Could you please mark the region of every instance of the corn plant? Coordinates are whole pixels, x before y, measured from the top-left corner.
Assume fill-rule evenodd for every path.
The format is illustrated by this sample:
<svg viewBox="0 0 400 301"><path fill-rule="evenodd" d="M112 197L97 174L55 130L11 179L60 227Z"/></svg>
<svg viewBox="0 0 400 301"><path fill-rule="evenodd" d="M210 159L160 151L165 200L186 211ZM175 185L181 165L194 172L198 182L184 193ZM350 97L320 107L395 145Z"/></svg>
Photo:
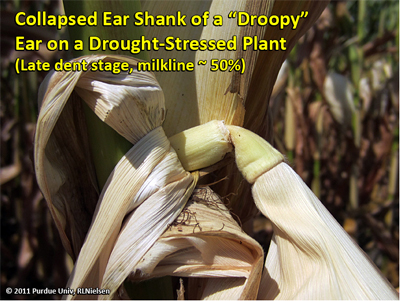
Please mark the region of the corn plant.
<svg viewBox="0 0 400 301"><path fill-rule="evenodd" d="M245 58L247 63L246 74L214 72L199 68L193 73L164 73L138 72L136 58L114 54L96 54L75 58L73 62L127 62L134 72L114 74L103 72L52 72L46 78L39 91L40 110L35 141L35 169L39 185L47 202L65 248L75 262L68 284L70 288L90 287L110 290L110 295L99 294L99 299L108 299L123 293L123 284L126 279L133 282L164 276L189 277L186 286L182 284L177 296L195 299L398 299L397 293L368 258L285 161L284 156L265 141L268 99L280 67L297 40L316 20L327 3L320 1L215 1L208 2L142 1L142 7L135 1L132 9L149 11L154 15L182 10L188 16L207 10L213 15L226 14L227 9L268 15L297 14L303 10L309 12L309 16L296 31L261 27L247 27L242 29L227 21L222 28L176 28L176 36L206 39L227 39L233 36L257 35L269 39L284 36L289 50L276 52L149 52L149 58L160 56L180 59ZM248 217L254 205L272 222L274 233L265 261L262 247L243 231L219 196L227 196L233 185L236 195L231 204L232 210L242 220ZM144 34L149 37L170 35L170 29L144 28ZM210 188L213 174L230 179L219 184L215 191ZM81 1L74 4L76 9L92 8L95 3ZM105 155L110 146L116 149L113 155ZM97 11L110 9L101 2ZM244 178L248 184L237 190ZM79 297L68 294L68 300ZM109 138L115 134L124 138Z"/></svg>

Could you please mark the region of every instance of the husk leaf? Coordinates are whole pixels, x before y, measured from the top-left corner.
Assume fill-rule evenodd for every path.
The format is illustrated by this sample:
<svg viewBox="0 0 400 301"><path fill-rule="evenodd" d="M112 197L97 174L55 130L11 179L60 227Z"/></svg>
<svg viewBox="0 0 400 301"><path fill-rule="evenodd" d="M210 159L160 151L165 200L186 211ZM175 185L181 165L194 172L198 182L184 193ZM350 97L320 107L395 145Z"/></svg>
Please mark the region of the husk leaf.
<svg viewBox="0 0 400 301"><path fill-rule="evenodd" d="M161 162L154 168L152 172L143 184L140 191L134 199L135 203L142 204L127 217L124 227L121 230L111 253L103 278L102 287L111 290L111 296L115 293L119 287L146 252L166 229L168 224L172 223L182 210L190 196L196 183L190 173L186 172L182 167L175 152L171 149ZM110 297L105 295L100 297L107 299Z"/></svg>
<svg viewBox="0 0 400 301"><path fill-rule="evenodd" d="M253 195L257 206L265 216L271 220L274 230L274 234L267 256L259 293L258 299L379 299L398 299L397 293L367 256L349 236L301 179L286 163L282 162L258 178L252 188Z"/></svg>

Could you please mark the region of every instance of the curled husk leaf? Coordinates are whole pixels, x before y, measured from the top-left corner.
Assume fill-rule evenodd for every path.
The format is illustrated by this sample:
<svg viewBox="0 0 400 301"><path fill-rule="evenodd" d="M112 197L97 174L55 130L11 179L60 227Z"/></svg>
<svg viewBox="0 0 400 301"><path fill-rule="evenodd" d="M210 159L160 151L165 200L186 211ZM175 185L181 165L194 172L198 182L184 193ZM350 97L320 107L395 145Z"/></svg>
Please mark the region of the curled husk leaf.
<svg viewBox="0 0 400 301"><path fill-rule="evenodd" d="M106 72L50 72L39 89L39 99L40 111L35 138L35 169L39 186L47 202L61 237L63 244L67 251L72 257L76 258L82 245L97 203L98 193L93 164L91 160L85 121L81 100L78 94L82 94L90 107L94 108L99 117L111 126L115 126L117 131L133 144L151 130L163 123L165 110L162 91L154 77L151 73L137 73L136 68L137 61L128 57L105 55L96 55L78 58L72 61L77 62L84 60L89 64L96 61L112 62L120 60L127 61L135 71L130 74L122 73L117 75ZM121 111L125 113L119 118L106 118L112 115ZM139 78L136 85L132 84L133 78ZM123 123L128 126L119 129L119 123ZM125 114L131 114L130 118L125 118ZM143 121L139 126L136 119ZM79 86L79 93L75 90ZM152 99L151 103L145 100ZM145 116L144 122L141 116Z"/></svg>

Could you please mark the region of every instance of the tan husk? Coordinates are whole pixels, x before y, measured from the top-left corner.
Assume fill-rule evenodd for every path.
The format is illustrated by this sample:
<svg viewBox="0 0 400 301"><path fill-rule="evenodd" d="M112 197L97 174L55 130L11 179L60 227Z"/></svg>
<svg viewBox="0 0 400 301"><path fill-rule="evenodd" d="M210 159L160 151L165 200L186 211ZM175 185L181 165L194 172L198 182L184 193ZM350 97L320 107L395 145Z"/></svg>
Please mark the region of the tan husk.
<svg viewBox="0 0 400 301"><path fill-rule="evenodd" d="M271 220L274 229L274 233L267 256L259 293L257 299L361 299L398 299L397 293L367 256L349 236L301 179L284 161L258 178L252 188L253 195L257 206L265 216Z"/></svg>
<svg viewBox="0 0 400 301"><path fill-rule="evenodd" d="M72 258L76 258L82 245L91 220L98 197L93 165L91 160L86 129L80 100L72 92L82 72L50 72L39 89L39 106L41 106L36 129L34 154L35 158L35 170L38 183L45 198L58 230L65 248Z"/></svg>
<svg viewBox="0 0 400 301"><path fill-rule="evenodd" d="M104 72L52 72L48 74L39 91L39 103L41 107L35 137L35 167L38 183L44 195L61 236L63 244L70 255L75 259L79 252L90 223L98 197L97 186L92 162L90 156L86 129L80 100L75 91L76 86L86 87L86 91L81 88L79 92L83 95L89 106L95 109L96 113L132 143L136 142L147 133L156 127L161 125L165 116L165 111L162 91L153 75L148 72L139 74L136 70L137 60L129 57L108 55L92 55L73 60L73 62L80 62L84 60L89 64L100 60L112 62L116 60L128 61L133 70L132 74L122 73L118 75ZM115 112L120 112L125 111L117 118L107 118L107 115L114 116ZM122 128L118 127L120 123L128 125ZM119 95L116 99L109 96ZM153 100L146 103L147 98ZM135 120L141 120L140 124Z"/></svg>
<svg viewBox="0 0 400 301"><path fill-rule="evenodd" d="M75 265L74 272L71 276L68 285L69 287L74 288L81 287L93 266L104 248L110 245L114 245L116 237L113 233L117 235L122 225L122 222L129 209L132 209L140 205L145 200L134 198L150 173L163 159L170 149L170 145L162 130L162 128L158 127L147 135L136 144L132 148L120 161L116 166L107 181L100 196L92 222L90 229ZM104 254L102 260L108 261L108 254Z"/></svg>
<svg viewBox="0 0 400 301"><path fill-rule="evenodd" d="M83 57L75 61L86 60L89 66L91 62L100 60L112 62L117 61L127 61L132 69L127 73L114 74L98 72L54 73L49 75L40 93L42 105L37 128L35 158L38 181L55 219L65 245L72 257L79 255L67 286L74 288L90 285L101 287L102 276L105 270L108 259L118 235L124 218L128 213L142 203L152 199L151 195L158 192L154 189L141 194L141 188L153 168L170 154L174 157L174 163L180 170L180 176L172 171L163 175L165 179L156 181L165 183L166 195L175 197L168 199L176 216L190 195L190 190L186 191L192 184L192 176L182 168L161 127L165 114L163 94L152 73L146 72L138 73L136 69L137 61L131 58L105 55ZM131 142L135 144L114 168L105 185L94 210L97 197L96 193L91 194L91 212L85 216L81 216L76 208L84 207L81 211L85 212L85 202L80 198L86 193L74 194L76 187L85 187L85 183L94 183L94 176L92 164L83 162L91 157L82 155L89 153L87 144L83 143L84 149L78 143L87 138L86 133L79 133L86 128L77 128L76 115L83 120L81 112L71 112L72 108L68 103L75 105L80 102L79 94L100 118ZM147 225L151 229L157 225L174 219L173 213L169 219L157 214ZM147 233L154 241L163 232L161 227L158 232ZM81 158L83 168L77 168L74 156ZM88 169L80 175L76 172L85 167ZM142 248L143 253L150 247L151 243ZM82 246L90 221L91 226ZM120 283L110 289L114 292ZM63 147L66 142L73 146ZM64 112L64 106L71 110ZM77 151L72 154L75 144ZM66 134L71 136L64 141ZM77 183L76 178L84 183ZM146 219L144 212L141 217ZM96 192L94 184L92 190ZM61 123L56 121L60 118Z"/></svg>
<svg viewBox="0 0 400 301"><path fill-rule="evenodd" d="M267 256L258 298L263 299L398 299L397 293L368 257L349 236L296 173L284 162L281 154L274 149L263 139L250 131L234 126L228 126L235 149L235 156L238 167L248 181L253 183L252 192L257 208L271 221L274 229L274 234ZM254 162L265 161L255 165Z"/></svg>
<svg viewBox="0 0 400 301"><path fill-rule="evenodd" d="M124 226L121 230L109 258L105 272L103 277L102 288L111 290L112 296L141 258L157 239L166 229L168 224L172 223L182 210L190 196L196 183L190 173L186 172L182 167L172 147L162 161L156 166L143 184L140 190L134 199L135 203L142 204L128 216ZM105 295L101 297L107 299L110 297Z"/></svg>
<svg viewBox="0 0 400 301"><path fill-rule="evenodd" d="M233 219L228 210L223 204L220 198L208 187L194 190L192 197L180 215L147 253L143 257L138 265L133 270L132 280L170 275L186 277L213 277L211 281L205 284L202 290L197 290L191 286L186 289L190 299L255 299L258 288L263 258L263 251L259 244L243 232L240 227Z"/></svg>

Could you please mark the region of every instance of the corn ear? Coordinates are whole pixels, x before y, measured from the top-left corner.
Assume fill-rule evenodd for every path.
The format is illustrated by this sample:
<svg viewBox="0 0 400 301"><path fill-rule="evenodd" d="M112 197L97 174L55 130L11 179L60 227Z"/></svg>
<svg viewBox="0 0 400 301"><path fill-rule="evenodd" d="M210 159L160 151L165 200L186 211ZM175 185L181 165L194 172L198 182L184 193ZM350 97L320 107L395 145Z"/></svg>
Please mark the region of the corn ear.
<svg viewBox="0 0 400 301"><path fill-rule="evenodd" d="M178 160L176 153L172 149L154 169L142 186L141 193L138 193L137 198L141 200L142 205L140 206L127 217L127 221L121 231L111 253L103 278L102 285L103 289L111 289L111 296L116 292L119 287L138 263L149 248L154 244L157 239L177 217L183 208L190 196L196 183L190 174L183 169ZM101 297L107 299L110 297L105 295Z"/></svg>
<svg viewBox="0 0 400 301"><path fill-rule="evenodd" d="M267 256L258 298L263 299L398 299L397 293L368 257L349 236L301 179L282 159L278 151L264 147L269 157L262 153L259 146L267 142L262 142L262 138L252 133L232 126L227 126L231 132L239 168L249 182L254 181L252 191L256 206L273 223L274 233L270 248ZM249 157L267 158L264 173L260 174L260 167L250 164L240 164L241 157L254 151ZM248 172L249 167L260 175L254 180L253 173ZM235 139L239 132L241 136L249 136L245 139ZM243 148L240 144L243 140L246 144Z"/></svg>
<svg viewBox="0 0 400 301"><path fill-rule="evenodd" d="M368 257L356 244L294 171L284 161L283 156L259 136L243 128L226 125L230 133L235 152L236 163L246 180L253 184L252 192L257 208L272 222L274 230L273 240L268 253L258 299L398 299L398 295ZM200 126L196 133L201 133L200 129L204 126ZM212 289L207 285L204 290ZM190 149L190 145L186 145L186 149ZM203 138L208 134L203 132Z"/></svg>
<svg viewBox="0 0 400 301"><path fill-rule="evenodd" d="M188 291L190 299L255 299L261 274L263 255L262 249L258 243L244 233L239 226L232 218L229 212L220 199L209 187L196 189L187 205L178 217L143 257L133 272L131 280L139 280L168 275L195 278L212 277L212 280L193 279L189 281L203 282L200 284L201 290L196 286L189 285Z"/></svg>
<svg viewBox="0 0 400 301"><path fill-rule="evenodd" d="M153 75L147 72L137 72L136 67L137 61L129 57L105 55L83 57L77 60L89 63L101 60L105 62L124 61L130 63L130 73L113 74L97 72L51 73L45 82L41 91L42 106L37 130L35 155L38 180L52 211L65 245L73 256L79 253L68 287L75 288L90 285L94 287L102 287L102 275L107 271L104 285L114 293L125 278L107 277L115 268L115 261L109 261L110 254L139 248L135 243L117 249L112 253L113 247L119 235L126 235L124 231L120 232L123 220L127 214L139 206L143 209L136 211L147 223L144 232L137 232L137 237L150 236L148 230L155 229L151 235L154 242L165 229L167 223L173 221L186 202L194 186L193 177L182 168L163 130L160 126L164 120L165 112L163 93ZM83 221L75 221L76 216L81 217L77 208L85 212L85 202L72 193L83 183L77 183L74 179L90 182L95 187L93 172L85 179L77 174L76 163L71 155L71 147L62 148L64 142L59 138L69 134L77 140L72 143L80 152L82 162L85 158L81 153L88 153L88 145L82 150L78 142L86 138L77 127L76 116L82 113L63 111L64 108L74 109L73 105L79 104L82 97L99 117L134 145L118 163L108 179L94 209L96 194L92 197L92 210ZM157 181L161 186L150 187L145 183L153 169L159 165L156 173L163 179ZM170 210L161 215L156 211L157 206L150 206L156 199L165 199L164 203ZM137 254L144 253L152 244L151 240L145 243ZM168 169L162 174L158 170L177 165L176 169ZM79 225L86 221L86 229ZM73 239L80 234L78 243ZM144 213L149 206L154 208ZM83 240L87 231L88 231L84 245ZM108 262L112 268L106 268ZM154 181L154 177L150 177L150 181ZM66 207L70 211L62 211ZM91 221L90 229L87 223ZM136 227L141 224L135 222Z"/></svg>

